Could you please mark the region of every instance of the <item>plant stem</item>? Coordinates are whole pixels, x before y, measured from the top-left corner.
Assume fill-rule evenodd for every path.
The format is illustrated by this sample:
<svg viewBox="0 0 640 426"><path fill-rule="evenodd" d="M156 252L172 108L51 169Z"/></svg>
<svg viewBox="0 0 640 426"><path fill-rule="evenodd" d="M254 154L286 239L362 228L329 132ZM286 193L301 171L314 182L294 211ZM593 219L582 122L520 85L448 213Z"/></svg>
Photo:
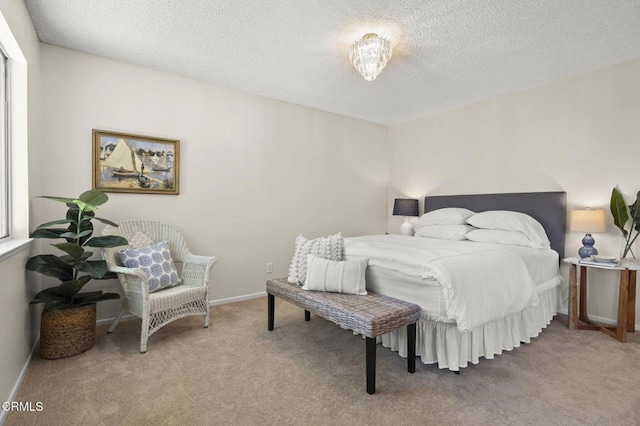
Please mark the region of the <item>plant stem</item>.
<svg viewBox="0 0 640 426"><path fill-rule="evenodd" d="M78 213L76 225L76 235L78 235L81 231L81 222L82 212L83 214L82 207L81 209L79 205L78 207ZM74 280L77 280L78 275L78 271L75 267L73 268L74 272ZM76 244L80 246L80 238L76 236L75 240Z"/></svg>
<svg viewBox="0 0 640 426"><path fill-rule="evenodd" d="M634 259L636 258L635 254L632 250L632 247L638 237L639 233L637 230L636 233L633 239L629 242L627 244L625 248L624 254L623 258L629 252L631 252L631 254ZM630 236L633 231L633 226L630 232Z"/></svg>

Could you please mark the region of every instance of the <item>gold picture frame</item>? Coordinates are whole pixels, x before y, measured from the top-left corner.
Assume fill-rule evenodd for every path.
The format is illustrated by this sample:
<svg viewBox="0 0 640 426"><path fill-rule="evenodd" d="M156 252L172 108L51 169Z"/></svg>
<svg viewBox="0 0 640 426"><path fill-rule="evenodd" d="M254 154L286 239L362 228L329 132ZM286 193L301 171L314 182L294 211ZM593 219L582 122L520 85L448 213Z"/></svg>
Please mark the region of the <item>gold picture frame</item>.
<svg viewBox="0 0 640 426"><path fill-rule="evenodd" d="M92 151L93 163L93 189L105 192L179 195L179 140L168 139L92 129L93 147Z"/></svg>

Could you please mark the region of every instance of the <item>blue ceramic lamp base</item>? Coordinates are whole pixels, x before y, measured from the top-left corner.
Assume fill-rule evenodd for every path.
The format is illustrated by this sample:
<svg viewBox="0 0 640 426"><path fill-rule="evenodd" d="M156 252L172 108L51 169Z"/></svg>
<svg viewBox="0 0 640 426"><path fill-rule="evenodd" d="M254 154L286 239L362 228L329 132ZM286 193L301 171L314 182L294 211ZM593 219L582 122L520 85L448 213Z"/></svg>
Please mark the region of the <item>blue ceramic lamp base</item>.
<svg viewBox="0 0 640 426"><path fill-rule="evenodd" d="M582 240L583 247L579 248L579 256L582 258L593 256L598 254L598 250L594 247L595 241L589 232L588 232Z"/></svg>

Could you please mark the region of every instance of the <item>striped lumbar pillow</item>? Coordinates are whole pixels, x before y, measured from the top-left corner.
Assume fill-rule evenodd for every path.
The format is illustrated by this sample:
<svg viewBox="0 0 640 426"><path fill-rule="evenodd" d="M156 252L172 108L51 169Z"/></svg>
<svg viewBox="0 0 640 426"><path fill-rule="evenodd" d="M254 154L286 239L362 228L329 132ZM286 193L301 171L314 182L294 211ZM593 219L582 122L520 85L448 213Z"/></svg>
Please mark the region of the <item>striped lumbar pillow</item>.
<svg viewBox="0 0 640 426"><path fill-rule="evenodd" d="M366 289L365 274L368 262L367 259L344 261L333 261L309 254L307 257L307 269L306 280L302 290L307 290L344 293L360 295L367 295Z"/></svg>

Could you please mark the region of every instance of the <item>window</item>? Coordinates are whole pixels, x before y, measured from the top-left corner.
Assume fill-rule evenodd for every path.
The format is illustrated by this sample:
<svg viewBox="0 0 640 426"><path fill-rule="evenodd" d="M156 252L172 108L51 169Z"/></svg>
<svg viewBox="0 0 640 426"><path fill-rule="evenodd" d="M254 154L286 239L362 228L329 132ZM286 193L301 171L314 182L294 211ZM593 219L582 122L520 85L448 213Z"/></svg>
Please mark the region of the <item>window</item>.
<svg viewBox="0 0 640 426"><path fill-rule="evenodd" d="M8 237L10 231L9 222L10 218L9 191L10 186L9 175L9 138L8 125L9 121L8 110L8 83L7 56L1 48L0 50L0 239Z"/></svg>
<svg viewBox="0 0 640 426"><path fill-rule="evenodd" d="M27 86L28 76L26 58L0 10L0 262L27 248L30 243L29 234L29 216L28 135L28 104Z"/></svg>

